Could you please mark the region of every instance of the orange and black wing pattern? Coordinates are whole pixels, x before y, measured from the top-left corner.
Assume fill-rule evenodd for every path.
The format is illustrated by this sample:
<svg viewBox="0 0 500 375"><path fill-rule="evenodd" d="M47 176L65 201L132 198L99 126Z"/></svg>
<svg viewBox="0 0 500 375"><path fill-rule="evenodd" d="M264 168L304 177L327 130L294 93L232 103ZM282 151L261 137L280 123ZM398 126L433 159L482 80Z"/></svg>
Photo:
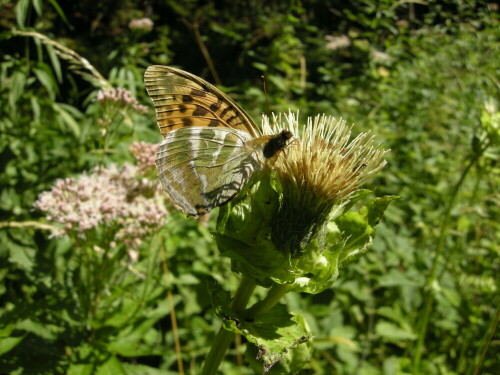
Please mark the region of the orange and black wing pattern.
<svg viewBox="0 0 500 375"><path fill-rule="evenodd" d="M157 123L164 138L171 131L181 128L198 127L226 127L248 132L253 138L261 135L260 130L250 116L244 112L242 108L229 97L213 85L198 77L182 70L166 66L154 65L146 70L144 78L147 91L153 102L156 112Z"/></svg>

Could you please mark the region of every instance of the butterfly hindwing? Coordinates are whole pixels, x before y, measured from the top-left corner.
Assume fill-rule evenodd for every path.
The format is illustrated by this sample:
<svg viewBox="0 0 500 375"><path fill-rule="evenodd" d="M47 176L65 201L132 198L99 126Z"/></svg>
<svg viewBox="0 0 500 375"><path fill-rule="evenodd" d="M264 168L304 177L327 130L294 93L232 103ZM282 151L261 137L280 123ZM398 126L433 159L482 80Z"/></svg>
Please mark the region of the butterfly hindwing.
<svg viewBox="0 0 500 375"><path fill-rule="evenodd" d="M154 104L157 118L157 123L163 136L176 129L187 127L227 127L240 130L248 133L253 137L260 136L260 131L251 118L242 110L240 106L225 94L214 86L202 79L185 71L165 66L154 65L147 69L144 76L146 89Z"/></svg>
<svg viewBox="0 0 500 375"><path fill-rule="evenodd" d="M257 155L245 146L245 142L251 140L252 136L244 131L230 128L218 127L194 127L190 128L180 128L168 133L161 144L157 154L156 162L159 177L163 187L169 194L172 200L188 215L196 216L204 214L213 208L224 204L235 196L246 184L255 171L261 169L262 164Z"/></svg>

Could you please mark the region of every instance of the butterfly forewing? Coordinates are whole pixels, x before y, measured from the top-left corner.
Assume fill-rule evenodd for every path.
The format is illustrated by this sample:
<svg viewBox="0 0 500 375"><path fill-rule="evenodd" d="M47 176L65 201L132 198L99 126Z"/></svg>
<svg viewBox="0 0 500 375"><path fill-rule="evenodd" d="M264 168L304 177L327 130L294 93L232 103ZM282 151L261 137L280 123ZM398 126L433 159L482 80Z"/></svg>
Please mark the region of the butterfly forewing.
<svg viewBox="0 0 500 375"><path fill-rule="evenodd" d="M164 189L168 192L172 200L188 215L196 216L204 214L213 208L224 204L235 196L246 184L255 171L261 169L262 164L255 152L251 152L244 144L253 137L246 132L235 129L214 127L216 128L184 128L168 133L160 146L157 156L156 163L160 180Z"/></svg>
<svg viewBox="0 0 500 375"><path fill-rule="evenodd" d="M150 66L145 73L145 85L149 95L153 101L156 112L158 125L163 136L176 129L188 127L227 127L240 130L248 133L253 137L260 136L260 131L253 121L241 108L238 104L214 86L200 78L184 71L166 66Z"/></svg>
<svg viewBox="0 0 500 375"><path fill-rule="evenodd" d="M214 86L200 78L181 70L165 66L150 66L145 73L145 86L156 110L157 122L164 139L157 153L156 163L163 188L167 191L173 202L189 215L198 216L226 203L240 192L255 172L260 170L271 161L276 153L284 147L288 138L281 133L274 136L262 136L261 132L251 118L230 98Z"/></svg>

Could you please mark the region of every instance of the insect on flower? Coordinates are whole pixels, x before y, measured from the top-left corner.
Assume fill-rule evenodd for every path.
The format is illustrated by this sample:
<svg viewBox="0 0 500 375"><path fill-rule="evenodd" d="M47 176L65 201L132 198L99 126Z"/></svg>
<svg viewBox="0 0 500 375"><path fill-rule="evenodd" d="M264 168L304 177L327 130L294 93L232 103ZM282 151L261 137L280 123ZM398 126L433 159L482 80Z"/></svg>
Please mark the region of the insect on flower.
<svg viewBox="0 0 500 375"><path fill-rule="evenodd" d="M214 86L199 77L175 68L164 66L150 66L145 73L145 84L147 91L153 102L156 112L157 123L164 138L157 152L156 163L159 178L164 189L173 201L187 214L191 216L203 215L215 207L223 205L236 196L249 181L252 175L273 163L292 137L292 133L285 129L275 135L264 135L247 113L229 97Z"/></svg>

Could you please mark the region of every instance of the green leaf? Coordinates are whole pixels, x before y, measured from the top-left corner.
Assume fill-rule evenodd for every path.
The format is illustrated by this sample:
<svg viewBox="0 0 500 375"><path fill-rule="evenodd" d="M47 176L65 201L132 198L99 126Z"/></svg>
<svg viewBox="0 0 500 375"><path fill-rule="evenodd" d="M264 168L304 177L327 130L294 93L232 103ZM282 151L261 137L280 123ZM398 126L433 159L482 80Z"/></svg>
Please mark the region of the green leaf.
<svg viewBox="0 0 500 375"><path fill-rule="evenodd" d="M73 133L77 139L80 135L81 131L80 132L80 127L78 123L68 110L69 106L62 103L54 103L53 102L52 107L56 113L57 112L62 120Z"/></svg>
<svg viewBox="0 0 500 375"><path fill-rule="evenodd" d="M233 260L233 268L256 280L260 285L268 287L272 285L272 279L281 279L284 281L293 282L293 275L289 275L282 269L282 265L286 263L286 258L276 250L270 241L265 241L252 246L225 235L214 233L214 237L217 243L221 255L229 257Z"/></svg>
<svg viewBox="0 0 500 375"><path fill-rule="evenodd" d="M210 281L212 282L208 282L207 287L211 300L212 307L218 316L224 319L236 319L236 313L229 307L231 302L231 297L229 292L223 289L221 285L214 281ZM239 325L239 320L237 320L237 324Z"/></svg>
<svg viewBox="0 0 500 375"><path fill-rule="evenodd" d="M18 267L27 271L31 271L34 265L34 250L28 246L24 246L14 242L9 241L9 249L10 253L9 260L12 263L17 265Z"/></svg>
<svg viewBox="0 0 500 375"><path fill-rule="evenodd" d="M8 352L17 346L26 336L27 335L21 335L23 336L13 337L0 337L0 355L2 355Z"/></svg>
<svg viewBox="0 0 500 375"><path fill-rule="evenodd" d="M25 319L17 324L16 327L17 329L24 330L38 336L50 341L56 340L58 338L58 334L62 333L65 329L63 327L52 324L43 324L29 319Z"/></svg>
<svg viewBox="0 0 500 375"><path fill-rule="evenodd" d="M359 212L349 211L334 221L341 235L341 241L331 236L336 232L331 232L328 241L338 248L338 250L341 254L339 258L340 263L346 260L351 260L356 258L360 255L365 252L368 246L371 242L375 231L369 224L365 215Z"/></svg>
<svg viewBox="0 0 500 375"><path fill-rule="evenodd" d="M62 82L62 73L60 61L58 56L55 52L53 46L46 44L45 46L53 68L57 78L58 83Z"/></svg>
<svg viewBox="0 0 500 375"><path fill-rule="evenodd" d="M460 305L461 300L461 296L459 292L457 290L449 288L442 288L442 292L445 297L454 307L458 308Z"/></svg>
<svg viewBox="0 0 500 375"><path fill-rule="evenodd" d="M126 375L126 373L123 367L120 362L116 357L117 356L110 356L108 360L101 365L97 367L96 371L96 375L119 375L121 374Z"/></svg>
<svg viewBox="0 0 500 375"><path fill-rule="evenodd" d="M13 111L16 111L17 102L20 97L24 94L27 78L26 73L22 71L17 71L13 73L10 83L10 88L8 100L10 106Z"/></svg>
<svg viewBox="0 0 500 375"><path fill-rule="evenodd" d="M368 198L373 193L371 190L365 189L360 189L350 195L349 194L349 199L348 201L343 203L341 207L337 208L338 212L338 213L333 219L340 216L346 212L352 209L357 203L362 201Z"/></svg>
<svg viewBox="0 0 500 375"><path fill-rule="evenodd" d="M15 13L17 22L19 26L24 27L28 12L30 3L30 0L19 0L16 5L15 8Z"/></svg>
<svg viewBox="0 0 500 375"><path fill-rule="evenodd" d="M66 374L69 375L93 375L94 373L94 364L92 363L86 363L82 364L78 363L71 363L67 370Z"/></svg>
<svg viewBox="0 0 500 375"><path fill-rule="evenodd" d="M37 97L36 96L32 96L30 99L31 107L32 107L33 119L35 122L39 122L40 121L41 109L39 101Z"/></svg>
<svg viewBox="0 0 500 375"><path fill-rule="evenodd" d="M130 357L154 355L158 355L161 353L161 349L158 344L161 341L160 332L154 329L154 324L162 317L158 316L154 316L153 318L145 319L137 319L134 323L124 327L119 331L119 335L111 340L107 347L109 351L123 356Z"/></svg>
<svg viewBox="0 0 500 375"><path fill-rule="evenodd" d="M272 177L269 173L265 173L254 177L247 185L253 185L248 195L248 187L238 194L238 196L228 205L221 207L216 230L220 233L249 245L266 240L269 236L270 228L270 223L274 216L278 208L279 202L279 197L276 191L272 187L273 182ZM253 184L256 179L260 179L257 183Z"/></svg>
<svg viewBox="0 0 500 375"><path fill-rule="evenodd" d="M408 272L399 270L394 268L392 268L385 274L381 276L378 282L380 286L388 287L392 287L411 286L415 287L419 286L419 283L409 277Z"/></svg>
<svg viewBox="0 0 500 375"><path fill-rule="evenodd" d="M249 346L245 354L245 357L254 371L258 374L264 372L270 375L283 375L305 373L309 370L314 371L314 370L311 366L311 360L313 348L312 340L307 340L307 341L289 349L287 351L280 359L279 361L273 364L271 368L267 367L258 359L262 352L262 348L254 346ZM296 319L304 319L299 314Z"/></svg>
<svg viewBox="0 0 500 375"><path fill-rule="evenodd" d="M386 318L396 323L403 329L407 331L411 331L411 324L408 318L404 313L401 308L401 307L396 304L392 307L388 306L383 306L377 309L377 314Z"/></svg>
<svg viewBox="0 0 500 375"><path fill-rule="evenodd" d="M348 211L333 221L337 229L330 223L328 228L329 232L326 240L337 248L340 252L339 263L356 259L371 245L375 232L374 226L379 222L390 202L399 197L393 196L387 196L380 198L375 198L367 203L357 211ZM358 198L366 198L366 191L363 191Z"/></svg>
<svg viewBox="0 0 500 375"><path fill-rule="evenodd" d="M70 365L65 373L68 375L95 375L95 364L97 361L96 356L94 350L91 346L87 344L83 344L78 347L72 352Z"/></svg>
<svg viewBox="0 0 500 375"><path fill-rule="evenodd" d="M264 64L259 62L256 62L252 63L252 66L257 69L264 72L267 71L268 68L267 65Z"/></svg>
<svg viewBox="0 0 500 375"><path fill-rule="evenodd" d="M56 12L71 30L73 27L68 21L62 9L59 5L56 0L48 0L51 5L52 5Z"/></svg>
<svg viewBox="0 0 500 375"><path fill-rule="evenodd" d="M414 333L403 329L393 324L385 321L381 321L377 323L375 328L375 332L381 337L387 341L397 343L401 341L415 340L417 337Z"/></svg>
<svg viewBox="0 0 500 375"><path fill-rule="evenodd" d="M51 74L46 65L44 65L42 70L42 68L33 67L33 71L41 84L42 84L47 91L48 95L52 101L53 99L54 101L57 91L57 86L55 85L55 81L53 76Z"/></svg>
<svg viewBox="0 0 500 375"><path fill-rule="evenodd" d="M379 198L375 198L368 206L368 222L372 227L378 224L389 204L394 200L401 199L401 197L397 196L386 196Z"/></svg>
<svg viewBox="0 0 500 375"><path fill-rule="evenodd" d="M249 321L226 316L223 317L223 323L225 328L233 332L243 335L250 342L256 345L258 349L258 358L262 365L262 369L265 373L284 356L290 349L294 348L310 339L310 334L305 325L303 318L288 312L285 305L278 304L269 311L258 315L255 320Z"/></svg>
<svg viewBox="0 0 500 375"><path fill-rule="evenodd" d="M36 12L38 16L42 15L42 7L43 3L42 0L33 0L33 5Z"/></svg>

